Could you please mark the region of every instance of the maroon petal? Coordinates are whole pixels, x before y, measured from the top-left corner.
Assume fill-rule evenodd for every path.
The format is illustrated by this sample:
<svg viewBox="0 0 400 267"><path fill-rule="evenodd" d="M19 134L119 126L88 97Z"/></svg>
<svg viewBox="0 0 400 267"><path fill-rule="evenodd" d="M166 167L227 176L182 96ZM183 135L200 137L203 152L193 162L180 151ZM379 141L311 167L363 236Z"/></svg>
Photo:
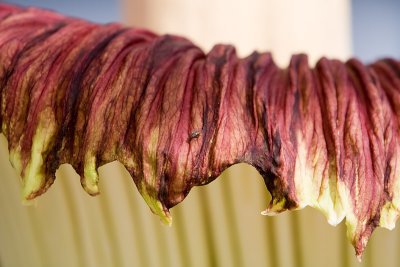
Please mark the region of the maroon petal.
<svg viewBox="0 0 400 267"><path fill-rule="evenodd" d="M24 198L31 199L45 192L54 181L57 168L64 163L70 163L81 177L81 183L88 194L98 194L98 167L116 160L120 161L131 174L136 185L153 212L170 222L169 209L183 200L193 186L203 185L212 181L231 165L242 162L253 165L261 173L272 196L270 206L262 213L269 214L311 206L321 210L332 225L346 219L349 234L359 256L376 226L392 229L399 215L400 199L399 157L400 81L400 61L388 58L366 66L354 59L345 63L323 58L311 69L305 55L293 56L289 67L284 69L277 67L268 53L254 53L245 59L237 58L234 47L218 44L207 55L188 40L170 35L159 36L141 29L126 28L118 24L99 25L38 9L26 9L0 4L0 123L9 143L10 159L22 178Z"/></svg>

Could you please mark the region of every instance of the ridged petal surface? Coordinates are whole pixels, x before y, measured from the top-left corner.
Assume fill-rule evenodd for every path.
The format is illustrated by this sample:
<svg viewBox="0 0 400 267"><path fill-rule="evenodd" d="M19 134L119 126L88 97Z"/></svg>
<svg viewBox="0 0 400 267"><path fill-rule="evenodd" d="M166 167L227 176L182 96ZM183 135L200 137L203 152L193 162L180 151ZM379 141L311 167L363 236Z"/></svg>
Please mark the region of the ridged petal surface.
<svg viewBox="0 0 400 267"><path fill-rule="evenodd" d="M61 164L70 163L80 176L83 187L90 195L98 194L98 167L116 160L120 161L130 173L138 189L152 210L170 223L169 209L183 200L193 186L203 185L212 181L231 165L242 162L252 165L259 171L272 195L272 200L264 215L311 206L320 209L332 225L346 219L348 234L355 247L357 255L361 255L373 230L378 226L393 228L399 214L400 196L400 141L399 130L400 108L400 61L386 58L366 66L354 58L346 62L323 58L313 67L309 66L306 55L294 55L287 69L278 67L269 53L255 53L245 58L238 58L233 46L219 44L206 54L187 39L176 36L166 35L160 36L142 29L128 28L118 24L101 25L63 16L50 11L0 4L0 118L1 130L8 140L11 162L22 178L24 199L32 199L45 192L54 181L56 171Z"/></svg>

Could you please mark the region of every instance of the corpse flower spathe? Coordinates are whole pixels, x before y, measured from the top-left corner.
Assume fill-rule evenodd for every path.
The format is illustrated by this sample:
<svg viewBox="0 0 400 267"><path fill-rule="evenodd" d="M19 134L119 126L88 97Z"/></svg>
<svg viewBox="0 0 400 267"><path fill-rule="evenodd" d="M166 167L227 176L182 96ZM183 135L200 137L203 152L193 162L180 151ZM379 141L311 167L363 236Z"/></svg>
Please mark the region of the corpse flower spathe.
<svg viewBox="0 0 400 267"><path fill-rule="evenodd" d="M261 173L273 199L264 214L274 214L290 209L299 209L308 205L320 209L333 225L346 218L349 236L360 256L372 232L378 226L393 228L399 214L400 198L400 141L399 130L400 108L400 61L392 59L381 60L367 66L354 59L344 63L323 58L311 69L305 55L294 56L288 68L278 68L268 53L254 53L245 59L237 58L233 46L217 45L207 55L188 40L175 36L160 36L141 29L127 28L117 24L100 25L34 8L25 9L0 3L0 118L1 130L8 140L11 162L22 178L23 197L30 200L45 192L54 181L57 168L64 163L70 163L80 176L83 187L90 195L98 194L98 167L118 159L130 173L136 185L153 212L170 222L169 209L183 200L192 187L209 183L228 167L239 162L251 164Z"/></svg>

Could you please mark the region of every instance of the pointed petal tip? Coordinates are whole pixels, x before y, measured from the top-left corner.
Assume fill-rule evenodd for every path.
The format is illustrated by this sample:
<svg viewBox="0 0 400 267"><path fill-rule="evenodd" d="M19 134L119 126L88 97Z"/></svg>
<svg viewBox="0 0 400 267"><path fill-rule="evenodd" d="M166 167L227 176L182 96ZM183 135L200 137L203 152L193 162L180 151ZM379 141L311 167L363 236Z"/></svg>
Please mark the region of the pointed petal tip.
<svg viewBox="0 0 400 267"><path fill-rule="evenodd" d="M158 215L162 223L166 225L171 226L172 224L172 217L169 211L169 210L164 203L163 203L156 197L147 190L145 185L144 184L140 187L139 191L146 203L150 209L154 214Z"/></svg>
<svg viewBox="0 0 400 267"><path fill-rule="evenodd" d="M166 213L165 211L163 215L159 215L160 217L161 222L166 225L170 227L172 226L172 217L168 211Z"/></svg>
<svg viewBox="0 0 400 267"><path fill-rule="evenodd" d="M99 193L99 189L98 185L99 181L99 176L97 170L96 162L96 158L94 157L89 157L85 162L83 178L81 175L81 184L84 189L89 195L94 196L98 195Z"/></svg>
<svg viewBox="0 0 400 267"><path fill-rule="evenodd" d="M268 216L275 216L281 214L281 213L286 211L286 209L282 207L282 206L278 204L279 205L274 204L276 205L271 204L270 207L267 208L263 211L261 211L261 215Z"/></svg>
<svg viewBox="0 0 400 267"><path fill-rule="evenodd" d="M263 211L261 211L261 215L266 216L271 216L269 217L275 216L281 213L276 211L275 211L268 208Z"/></svg>
<svg viewBox="0 0 400 267"><path fill-rule="evenodd" d="M355 254L358 261L360 262L362 261L362 257L366 246L368 241L364 241L360 240L359 241L355 241L357 242L353 244L355 250Z"/></svg>
<svg viewBox="0 0 400 267"><path fill-rule="evenodd" d="M356 252L356 257L359 263L363 262L362 261L362 253L358 254Z"/></svg>
<svg viewBox="0 0 400 267"><path fill-rule="evenodd" d="M28 175L22 178L22 183L21 196L24 201L28 201L32 200L37 196L42 194L47 189L45 185L46 185L46 181L45 176L39 173L33 173L29 171L28 170Z"/></svg>
<svg viewBox="0 0 400 267"><path fill-rule="evenodd" d="M172 226L172 217L169 211L165 206L160 203L162 202L156 201L158 202L146 203L148 204L150 209L154 214L158 216L160 220L163 224L168 226ZM153 205L154 204L156 205Z"/></svg>
<svg viewBox="0 0 400 267"><path fill-rule="evenodd" d="M399 211L398 209L393 203L389 202L390 203L386 203L382 208L380 216L379 225L381 227L385 228L389 230L393 230L395 228L399 215Z"/></svg>
<svg viewBox="0 0 400 267"><path fill-rule="evenodd" d="M355 254L359 262L361 262L363 254L367 246L369 239L371 235L372 231L368 231L361 234L359 233L354 233L355 235L353 238L353 239L352 243L355 250Z"/></svg>
<svg viewBox="0 0 400 267"><path fill-rule="evenodd" d="M37 204L37 200L35 199L28 199L23 196L22 195L21 201L22 205L27 206L36 206Z"/></svg>
<svg viewBox="0 0 400 267"><path fill-rule="evenodd" d="M269 204L269 205L265 210L261 212L261 215L268 216L275 216L287 210L286 206L285 208L286 199L284 198L278 200L276 199L272 199Z"/></svg>
<svg viewBox="0 0 400 267"><path fill-rule="evenodd" d="M97 183L94 184L90 183L89 183L83 179L81 183L81 184L83 188L89 195L94 196L99 195L100 193L99 188Z"/></svg>

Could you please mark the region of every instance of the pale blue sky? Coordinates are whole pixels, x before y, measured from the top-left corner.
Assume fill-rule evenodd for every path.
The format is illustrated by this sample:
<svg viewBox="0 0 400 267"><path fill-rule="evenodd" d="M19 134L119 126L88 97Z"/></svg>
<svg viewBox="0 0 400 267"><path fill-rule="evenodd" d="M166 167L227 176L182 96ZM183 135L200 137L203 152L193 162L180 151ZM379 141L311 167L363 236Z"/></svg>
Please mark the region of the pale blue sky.
<svg viewBox="0 0 400 267"><path fill-rule="evenodd" d="M21 5L24 6L34 6L48 8L71 16L75 16L87 19L96 22L101 22L103 23L115 21L120 21L120 2L117 0L3 0L5 1L0 0L0 2L3 2Z"/></svg>
<svg viewBox="0 0 400 267"><path fill-rule="evenodd" d="M352 20L353 24L352 28L353 40L353 54L365 61L371 61L377 58L391 56L400 59L400 0L353 0L352 13Z"/></svg>

